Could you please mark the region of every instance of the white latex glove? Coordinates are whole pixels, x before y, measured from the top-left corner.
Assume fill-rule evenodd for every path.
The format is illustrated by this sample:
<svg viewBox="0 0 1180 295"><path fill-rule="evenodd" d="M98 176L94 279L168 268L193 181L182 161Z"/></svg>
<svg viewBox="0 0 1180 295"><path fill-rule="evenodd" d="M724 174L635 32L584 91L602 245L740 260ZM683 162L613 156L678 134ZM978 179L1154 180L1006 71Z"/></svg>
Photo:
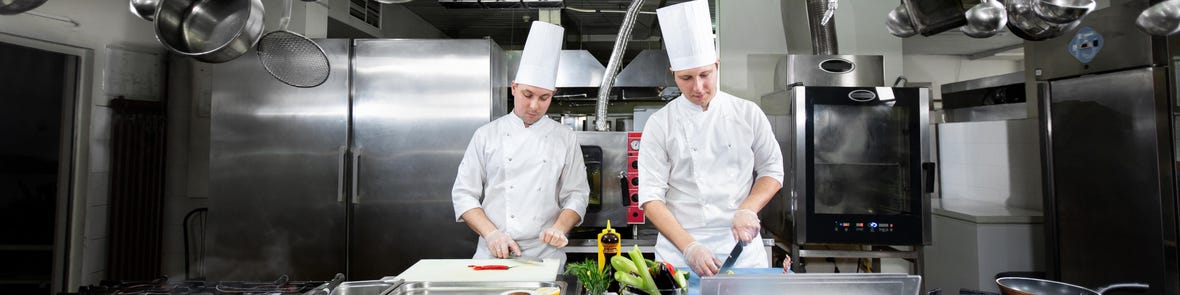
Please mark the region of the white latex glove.
<svg viewBox="0 0 1180 295"><path fill-rule="evenodd" d="M565 247L568 243L568 239L565 234L565 232L555 227L551 227L544 230L538 235L541 237L541 241L549 245L559 248Z"/></svg>
<svg viewBox="0 0 1180 295"><path fill-rule="evenodd" d="M760 230L760 221L757 215L754 211L746 209L740 209L735 213L732 226L732 230L734 238L748 244L756 237Z"/></svg>
<svg viewBox="0 0 1180 295"><path fill-rule="evenodd" d="M513 254L514 256L518 256L522 255L521 251L518 245L509 234L501 232L497 229L483 236L487 246L492 255L497 258L510 258L509 254Z"/></svg>
<svg viewBox="0 0 1180 295"><path fill-rule="evenodd" d="M719 270L721 263L708 248L701 244L694 241L683 252L687 262L691 268L697 275L702 277L715 275Z"/></svg>

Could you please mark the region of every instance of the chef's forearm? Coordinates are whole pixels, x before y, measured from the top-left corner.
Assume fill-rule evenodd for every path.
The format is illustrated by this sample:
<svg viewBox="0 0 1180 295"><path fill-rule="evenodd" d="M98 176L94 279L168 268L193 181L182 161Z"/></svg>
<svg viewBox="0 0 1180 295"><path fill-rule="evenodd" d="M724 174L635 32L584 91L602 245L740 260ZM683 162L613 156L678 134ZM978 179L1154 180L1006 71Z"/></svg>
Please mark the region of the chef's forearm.
<svg viewBox="0 0 1180 295"><path fill-rule="evenodd" d="M465 212L461 215L466 224L475 232L481 236L485 236L489 233L498 229L495 225L486 215L482 208L475 208Z"/></svg>
<svg viewBox="0 0 1180 295"><path fill-rule="evenodd" d="M778 181L771 177L765 176L757 178L748 197L739 205L739 209L745 209L750 210L756 213L760 211L774 196L782 186Z"/></svg>
<svg viewBox="0 0 1180 295"><path fill-rule="evenodd" d="M563 209L559 215L558 219L555 222L554 227L563 231L564 232L569 233L573 226L579 223L581 218L576 211L569 209Z"/></svg>
<svg viewBox="0 0 1180 295"><path fill-rule="evenodd" d="M662 201L650 201L643 204L643 208L646 218L651 221L662 235L673 243L679 249L683 252L695 240L682 226Z"/></svg>

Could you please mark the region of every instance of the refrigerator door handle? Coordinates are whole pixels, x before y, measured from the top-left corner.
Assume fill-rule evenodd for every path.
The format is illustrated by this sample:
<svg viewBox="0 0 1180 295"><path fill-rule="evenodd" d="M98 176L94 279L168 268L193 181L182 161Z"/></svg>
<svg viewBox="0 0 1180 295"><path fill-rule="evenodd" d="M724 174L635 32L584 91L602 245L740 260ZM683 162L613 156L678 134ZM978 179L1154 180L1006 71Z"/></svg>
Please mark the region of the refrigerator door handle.
<svg viewBox="0 0 1180 295"><path fill-rule="evenodd" d="M347 147L342 145L338 147L339 158L338 171L338 179L337 198L336 202L340 203L344 202L345 186L346 179L345 174L347 159L347 154L348 150Z"/></svg>
<svg viewBox="0 0 1180 295"><path fill-rule="evenodd" d="M355 204L359 204L359 196L360 194L358 190L359 168L359 161L361 152L360 148L355 148L352 152L352 177L351 181L352 203Z"/></svg>
<svg viewBox="0 0 1180 295"><path fill-rule="evenodd" d="M934 193L934 179L935 163L931 162L925 162L921 164L923 176L923 189L924 193Z"/></svg>

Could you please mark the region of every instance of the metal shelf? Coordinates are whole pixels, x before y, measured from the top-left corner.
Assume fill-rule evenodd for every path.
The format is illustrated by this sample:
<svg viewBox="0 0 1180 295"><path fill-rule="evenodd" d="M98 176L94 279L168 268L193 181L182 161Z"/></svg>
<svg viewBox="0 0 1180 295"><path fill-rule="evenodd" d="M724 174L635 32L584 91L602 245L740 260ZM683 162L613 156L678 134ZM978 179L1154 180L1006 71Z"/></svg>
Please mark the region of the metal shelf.
<svg viewBox="0 0 1180 295"><path fill-rule="evenodd" d="M900 166L900 163L875 163L867 162L859 163L855 162L835 163L823 163L817 162L816 165L841 165L864 166Z"/></svg>

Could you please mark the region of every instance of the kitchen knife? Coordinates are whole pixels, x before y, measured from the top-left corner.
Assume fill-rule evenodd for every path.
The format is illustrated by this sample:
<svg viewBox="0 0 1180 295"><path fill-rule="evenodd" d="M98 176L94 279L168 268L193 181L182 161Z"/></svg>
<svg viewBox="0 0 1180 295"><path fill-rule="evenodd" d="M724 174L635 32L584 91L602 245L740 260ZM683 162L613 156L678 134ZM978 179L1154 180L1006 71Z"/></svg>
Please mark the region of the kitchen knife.
<svg viewBox="0 0 1180 295"><path fill-rule="evenodd" d="M519 256L512 258L515 261L527 264L543 264L543 259L537 257L529 256Z"/></svg>
<svg viewBox="0 0 1180 295"><path fill-rule="evenodd" d="M718 274L722 274L729 270L733 266L740 255L743 249L746 244L739 239L737 243L733 248L721 267L718 272Z"/></svg>

